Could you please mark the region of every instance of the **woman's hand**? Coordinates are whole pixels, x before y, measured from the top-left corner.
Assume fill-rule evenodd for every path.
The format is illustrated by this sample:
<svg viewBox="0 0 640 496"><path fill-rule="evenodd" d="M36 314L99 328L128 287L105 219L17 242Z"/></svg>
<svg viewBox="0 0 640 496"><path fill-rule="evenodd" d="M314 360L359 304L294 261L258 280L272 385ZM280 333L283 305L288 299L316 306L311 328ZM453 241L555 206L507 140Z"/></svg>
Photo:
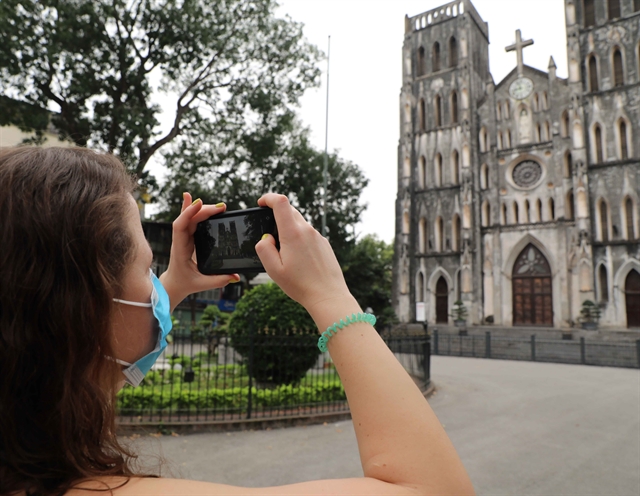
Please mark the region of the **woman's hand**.
<svg viewBox="0 0 640 496"><path fill-rule="evenodd" d="M215 275L210 276L201 274L198 270L195 255L193 236L198 223L214 215L224 212L226 208L224 202L216 205L204 205L199 199L192 203L192 199L190 193L184 193L181 213L173 223L173 236L168 270L159 277L169 296L172 311L184 298L193 293L223 287L232 282L237 282L241 279L238 274Z"/></svg>
<svg viewBox="0 0 640 496"><path fill-rule="evenodd" d="M259 206L267 206L273 209L277 225L281 251L276 250L274 236L269 236L257 243L256 251L269 275L283 290L290 297L301 304L311 313L316 306L332 299L352 298L345 282L340 266L328 241L306 221L298 211L291 206L286 196L269 193L258 199Z"/></svg>

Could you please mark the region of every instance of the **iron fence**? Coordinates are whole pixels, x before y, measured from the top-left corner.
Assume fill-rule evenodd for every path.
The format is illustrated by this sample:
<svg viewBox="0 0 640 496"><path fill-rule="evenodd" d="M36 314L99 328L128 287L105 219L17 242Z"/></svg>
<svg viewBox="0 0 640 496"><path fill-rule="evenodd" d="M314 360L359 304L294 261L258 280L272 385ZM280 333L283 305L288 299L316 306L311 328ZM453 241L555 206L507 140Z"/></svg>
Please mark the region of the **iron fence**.
<svg viewBox="0 0 640 496"><path fill-rule="evenodd" d="M349 413L349 408L340 379L328 353L320 353L317 347L317 335L303 340L300 336L286 337L248 335L245 339L228 337L196 338L188 333L182 332L177 334L138 388L126 387L118 393L119 423L124 424L158 424L228 422L250 419L276 419L336 413ZM430 381L430 337L425 334L420 336L383 336L384 340L410 375L426 387Z"/></svg>
<svg viewBox="0 0 640 496"><path fill-rule="evenodd" d="M441 355L475 357L514 360L529 360L533 361L634 368L640 368L640 339L633 342L596 342L588 341L582 336L579 341L565 340L540 339L533 335L527 339L515 337L493 336L488 331L484 335L464 335L444 333L434 330L433 335L433 355Z"/></svg>

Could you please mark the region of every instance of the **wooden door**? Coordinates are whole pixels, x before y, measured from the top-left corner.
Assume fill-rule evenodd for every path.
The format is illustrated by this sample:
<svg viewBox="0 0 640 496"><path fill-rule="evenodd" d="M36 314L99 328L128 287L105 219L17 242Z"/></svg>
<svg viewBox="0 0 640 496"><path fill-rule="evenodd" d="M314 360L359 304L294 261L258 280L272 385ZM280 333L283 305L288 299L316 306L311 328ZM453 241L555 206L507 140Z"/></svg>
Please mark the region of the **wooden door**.
<svg viewBox="0 0 640 496"><path fill-rule="evenodd" d="M448 323L448 294L449 292L447 283L444 277L442 275L438 280L436 286L436 323Z"/></svg>
<svg viewBox="0 0 640 496"><path fill-rule="evenodd" d="M552 281L550 267L546 259L536 247L529 244L518 257L514 266L512 277L513 307L513 326L553 326L553 318Z"/></svg>
<svg viewBox="0 0 640 496"><path fill-rule="evenodd" d="M631 270L626 278L625 289L626 302L627 324L628 328L635 327L640 327L640 274L635 270Z"/></svg>

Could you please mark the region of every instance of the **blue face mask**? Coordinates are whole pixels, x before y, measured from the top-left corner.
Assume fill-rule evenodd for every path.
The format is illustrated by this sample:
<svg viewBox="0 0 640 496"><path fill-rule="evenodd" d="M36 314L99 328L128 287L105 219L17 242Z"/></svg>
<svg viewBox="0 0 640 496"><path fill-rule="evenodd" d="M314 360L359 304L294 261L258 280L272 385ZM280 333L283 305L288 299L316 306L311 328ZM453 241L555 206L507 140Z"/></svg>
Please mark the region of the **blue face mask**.
<svg viewBox="0 0 640 496"><path fill-rule="evenodd" d="M158 358L167 346L166 338L172 328L170 305L169 297L161 282L150 269L150 276L153 286L151 297L151 303L145 303L133 302L114 298L114 301L127 305L140 307L153 308L153 313L156 320L156 324L159 328L158 333L158 340L154 350L138 360L133 364L118 359L114 359L116 362L127 367L123 372L126 378L126 383L135 387L139 385Z"/></svg>

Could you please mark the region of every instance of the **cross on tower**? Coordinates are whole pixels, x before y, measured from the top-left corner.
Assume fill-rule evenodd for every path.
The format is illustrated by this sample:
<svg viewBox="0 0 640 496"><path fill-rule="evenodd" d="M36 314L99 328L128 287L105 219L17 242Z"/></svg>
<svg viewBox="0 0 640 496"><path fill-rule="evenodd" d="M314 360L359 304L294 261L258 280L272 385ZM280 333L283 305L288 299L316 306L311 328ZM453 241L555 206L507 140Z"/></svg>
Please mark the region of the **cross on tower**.
<svg viewBox="0 0 640 496"><path fill-rule="evenodd" d="M517 55L517 61L518 75L521 76L523 75L523 49L534 44L534 40L522 40L521 34L521 30L519 28L516 32L516 43L505 48L507 52L516 51Z"/></svg>

